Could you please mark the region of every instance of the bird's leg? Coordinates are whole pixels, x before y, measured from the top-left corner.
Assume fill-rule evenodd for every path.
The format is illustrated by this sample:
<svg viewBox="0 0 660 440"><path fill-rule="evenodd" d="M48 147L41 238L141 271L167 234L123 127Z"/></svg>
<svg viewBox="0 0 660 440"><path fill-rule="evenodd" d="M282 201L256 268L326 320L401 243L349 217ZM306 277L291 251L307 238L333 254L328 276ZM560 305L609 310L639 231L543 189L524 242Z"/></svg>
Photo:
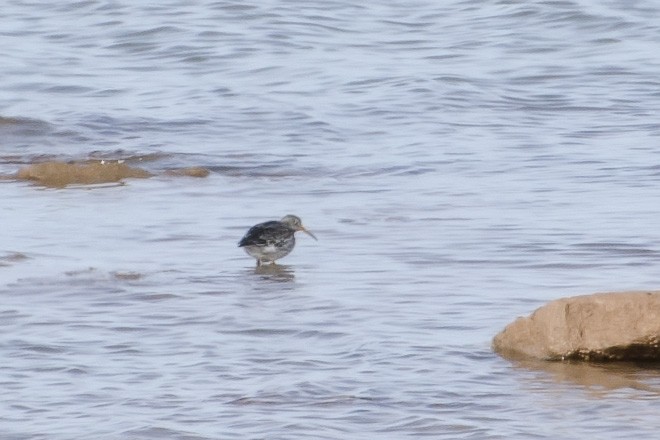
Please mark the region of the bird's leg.
<svg viewBox="0 0 660 440"><path fill-rule="evenodd" d="M263 264L262 263L261 259L257 259L257 261L256 266L259 267Z"/></svg>

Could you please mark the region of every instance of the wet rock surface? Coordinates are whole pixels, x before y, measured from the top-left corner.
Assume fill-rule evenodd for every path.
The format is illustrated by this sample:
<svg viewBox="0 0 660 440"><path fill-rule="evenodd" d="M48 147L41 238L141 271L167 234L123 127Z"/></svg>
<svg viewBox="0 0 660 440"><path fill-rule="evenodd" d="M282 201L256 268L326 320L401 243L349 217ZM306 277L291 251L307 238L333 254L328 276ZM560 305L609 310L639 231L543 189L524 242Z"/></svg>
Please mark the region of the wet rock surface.
<svg viewBox="0 0 660 440"><path fill-rule="evenodd" d="M646 291L644 292L625 292L603 293L559 299L551 302L539 308L528 317L521 317L510 324L493 339L493 350L506 357L517 358L531 358L548 360L621 361L660 361L660 291Z"/></svg>
<svg viewBox="0 0 660 440"><path fill-rule="evenodd" d="M86 163L77 163L55 162L54 161L28 165L20 169L17 173L16 178L23 180L30 180L49 187L62 187L73 184L96 184L114 182L118 182L127 178L146 178L152 176L149 172L140 168L132 167L124 163L115 162L107 163L100 162Z"/></svg>
<svg viewBox="0 0 660 440"><path fill-rule="evenodd" d="M49 161L31 164L24 166L14 175L1 176L5 179L27 180L43 186L59 188L71 185L88 185L121 182L126 179L135 178L148 178L154 176L155 174L142 168L130 165L122 161L101 161L68 162L62 161ZM207 177L209 173L208 169L201 167L186 167L168 170L164 174L172 176Z"/></svg>

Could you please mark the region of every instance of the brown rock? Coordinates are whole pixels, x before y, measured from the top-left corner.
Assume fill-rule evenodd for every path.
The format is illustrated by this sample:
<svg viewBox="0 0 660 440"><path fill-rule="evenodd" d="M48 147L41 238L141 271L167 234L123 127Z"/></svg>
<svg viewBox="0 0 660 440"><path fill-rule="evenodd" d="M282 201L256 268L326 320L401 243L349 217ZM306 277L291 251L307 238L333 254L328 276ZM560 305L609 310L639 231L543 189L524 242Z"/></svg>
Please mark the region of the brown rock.
<svg viewBox="0 0 660 440"><path fill-rule="evenodd" d="M634 292L604 293L560 299L551 302L539 308L528 317L519 318L508 326L493 339L492 348L503 356L517 358L532 358L548 360L574 359L592 361L618 361L625 360L660 361L660 291L652 292Z"/></svg>
<svg viewBox="0 0 660 440"><path fill-rule="evenodd" d="M62 187L73 184L96 184L114 182L118 182L126 178L146 178L152 175L145 170L129 166L124 163L114 162L69 163L63 162L51 161L47 162L32 164L20 169L16 175L17 179L31 180L46 186L55 187Z"/></svg>
<svg viewBox="0 0 660 440"><path fill-rule="evenodd" d="M194 167L179 168L166 171L166 174L176 176L183 176L203 178L209 176L210 172L207 168L196 166L192 166Z"/></svg>

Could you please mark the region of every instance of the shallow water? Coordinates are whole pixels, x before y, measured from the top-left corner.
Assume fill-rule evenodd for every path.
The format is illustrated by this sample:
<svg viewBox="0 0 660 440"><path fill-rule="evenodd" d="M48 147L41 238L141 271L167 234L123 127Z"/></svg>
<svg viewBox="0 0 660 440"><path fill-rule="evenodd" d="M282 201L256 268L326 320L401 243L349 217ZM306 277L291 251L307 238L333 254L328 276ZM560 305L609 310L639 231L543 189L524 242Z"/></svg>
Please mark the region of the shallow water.
<svg viewBox="0 0 660 440"><path fill-rule="evenodd" d="M652 2L411 2L358 6L343 2L169 2L160 6L141 2L93 1L45 4L13 2L3 8L0 119L0 174L43 160L121 160L154 173L155 177L109 184L51 189L12 179L0 181L0 194L5 206L0 236L1 424L2 439L178 439L267 438L359 439L415 437L493 439L564 438L652 438L657 431L658 368L637 365L593 366L510 362L491 352L490 338L511 320L554 298L600 291L657 288L660 245L657 230L659 163L658 6ZM295 251L276 267L259 268L235 245L250 225L290 213L298 214L320 241L301 235ZM206 179L164 175L164 169L201 165L212 171Z"/></svg>

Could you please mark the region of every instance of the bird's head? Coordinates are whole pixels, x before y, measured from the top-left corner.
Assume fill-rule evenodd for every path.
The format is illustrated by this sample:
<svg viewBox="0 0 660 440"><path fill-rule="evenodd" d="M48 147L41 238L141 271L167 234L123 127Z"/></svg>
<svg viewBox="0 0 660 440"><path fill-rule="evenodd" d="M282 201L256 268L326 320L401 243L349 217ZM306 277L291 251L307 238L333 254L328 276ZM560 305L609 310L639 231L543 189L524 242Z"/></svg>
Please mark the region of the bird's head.
<svg viewBox="0 0 660 440"><path fill-rule="evenodd" d="M316 240L317 240L316 236L310 231L306 229L303 225L301 220L298 216L292 215L285 215L280 221L285 224L292 229L296 231L300 231L304 232L309 235Z"/></svg>

